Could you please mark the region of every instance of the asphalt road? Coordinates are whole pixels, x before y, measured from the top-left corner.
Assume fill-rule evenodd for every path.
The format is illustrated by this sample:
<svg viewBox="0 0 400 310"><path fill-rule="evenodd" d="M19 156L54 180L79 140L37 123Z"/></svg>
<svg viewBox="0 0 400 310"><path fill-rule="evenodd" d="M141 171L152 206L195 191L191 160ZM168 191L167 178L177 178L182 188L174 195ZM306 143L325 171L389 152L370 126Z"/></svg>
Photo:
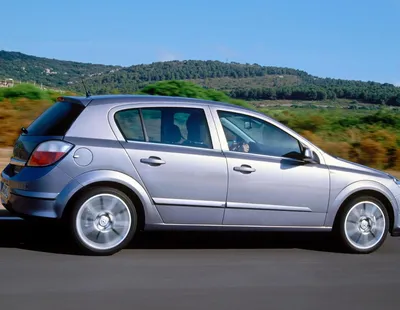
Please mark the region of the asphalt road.
<svg viewBox="0 0 400 310"><path fill-rule="evenodd" d="M351 255L338 252L335 247L326 246L329 240L325 234L314 235L306 234L301 235L269 233L149 233L141 235L132 246L111 257L88 257L76 255L68 243L65 235L59 235L54 227L9 220L0 222L0 309L58 309L162 309L295 309L392 309L397 307L400 301L400 239L390 237L380 251L371 255Z"/></svg>

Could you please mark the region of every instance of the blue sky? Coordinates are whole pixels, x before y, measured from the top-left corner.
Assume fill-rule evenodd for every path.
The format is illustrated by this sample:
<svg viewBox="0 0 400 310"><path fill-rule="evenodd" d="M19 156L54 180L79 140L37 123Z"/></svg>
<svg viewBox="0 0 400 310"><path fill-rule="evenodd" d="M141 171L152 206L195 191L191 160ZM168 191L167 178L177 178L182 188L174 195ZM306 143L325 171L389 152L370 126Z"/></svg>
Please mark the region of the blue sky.
<svg viewBox="0 0 400 310"><path fill-rule="evenodd" d="M289 67L304 70L316 76L386 82L400 84L400 0L274 0L216 0L212 1L182 0L145 1L123 0L79 0L58 1L50 0L1 1L1 25L5 31L0 31L0 49L59 59L96 63L128 65L175 59L207 59Z"/></svg>

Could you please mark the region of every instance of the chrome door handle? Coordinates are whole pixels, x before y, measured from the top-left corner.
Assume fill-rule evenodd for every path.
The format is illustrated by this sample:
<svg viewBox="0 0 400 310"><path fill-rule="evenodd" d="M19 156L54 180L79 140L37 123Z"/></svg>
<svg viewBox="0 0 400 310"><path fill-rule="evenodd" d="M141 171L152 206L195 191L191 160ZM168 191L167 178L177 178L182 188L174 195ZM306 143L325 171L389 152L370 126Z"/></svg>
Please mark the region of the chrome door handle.
<svg viewBox="0 0 400 310"><path fill-rule="evenodd" d="M146 164L148 164L154 166L158 166L166 163L165 161L158 157L152 156L148 157L150 158L144 158L140 159L140 162Z"/></svg>
<svg viewBox="0 0 400 310"><path fill-rule="evenodd" d="M242 165L239 167L234 167L233 170L236 171L244 173L251 173L256 171L256 169L251 167L252 166L246 165Z"/></svg>

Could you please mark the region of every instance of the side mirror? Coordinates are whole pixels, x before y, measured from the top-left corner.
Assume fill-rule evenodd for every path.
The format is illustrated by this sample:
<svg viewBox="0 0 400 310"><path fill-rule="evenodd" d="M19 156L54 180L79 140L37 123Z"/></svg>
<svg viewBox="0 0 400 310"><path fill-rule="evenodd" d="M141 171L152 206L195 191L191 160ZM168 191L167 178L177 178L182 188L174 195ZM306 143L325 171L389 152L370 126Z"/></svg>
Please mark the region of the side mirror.
<svg viewBox="0 0 400 310"><path fill-rule="evenodd" d="M252 127L251 122L250 121L246 121L244 124L245 129L251 129Z"/></svg>
<svg viewBox="0 0 400 310"><path fill-rule="evenodd" d="M304 162L309 163L317 163L317 162L314 158L313 153L309 148L305 147L304 151L303 160Z"/></svg>

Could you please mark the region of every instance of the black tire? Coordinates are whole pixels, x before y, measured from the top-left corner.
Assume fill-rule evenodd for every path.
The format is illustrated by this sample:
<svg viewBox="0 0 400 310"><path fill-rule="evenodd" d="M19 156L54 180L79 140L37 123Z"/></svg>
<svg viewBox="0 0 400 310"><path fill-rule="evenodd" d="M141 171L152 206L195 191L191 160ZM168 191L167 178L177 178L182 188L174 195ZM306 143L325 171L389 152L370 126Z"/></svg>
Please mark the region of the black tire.
<svg viewBox="0 0 400 310"><path fill-rule="evenodd" d="M363 195L353 198L344 205L334 229L334 232L340 244L345 252L357 254L369 254L379 249L385 241L387 237L389 229L389 217L385 205L378 199L372 196ZM371 204L371 208L376 208L376 216L374 217L380 224L384 223L383 230L376 230L372 229L373 233L365 231L365 235L361 233L363 215L358 219L357 224L352 224L354 216L348 214L352 211L359 207L362 208L363 206L362 202L367 202ZM351 234L345 226L348 221L348 227L354 225L353 228L357 228L356 239L361 238L372 238L373 242L368 245L362 246L362 244L356 240L352 240L349 235ZM366 222L370 221L367 217ZM346 217L350 220L346 221ZM378 227L376 223L374 227Z"/></svg>
<svg viewBox="0 0 400 310"><path fill-rule="evenodd" d="M126 194L119 190L109 187L95 187L90 189L89 189L79 196L77 200L73 203L72 209L68 218L68 223L74 243L78 246L78 250L84 254L101 256L115 254L127 246L131 241L136 233L138 220L136 208L133 203ZM77 224L77 217L81 209L88 200L92 198L99 197L99 195L103 195L106 197L112 195L113 199L116 197L123 203L123 209L128 209L124 212L129 212L130 221L131 224L127 227L127 232L124 233L125 237L117 245L107 248L97 248L88 244L84 237L82 237L83 234ZM100 235L102 233L97 230L93 230L96 235ZM110 223L114 223L110 219Z"/></svg>

